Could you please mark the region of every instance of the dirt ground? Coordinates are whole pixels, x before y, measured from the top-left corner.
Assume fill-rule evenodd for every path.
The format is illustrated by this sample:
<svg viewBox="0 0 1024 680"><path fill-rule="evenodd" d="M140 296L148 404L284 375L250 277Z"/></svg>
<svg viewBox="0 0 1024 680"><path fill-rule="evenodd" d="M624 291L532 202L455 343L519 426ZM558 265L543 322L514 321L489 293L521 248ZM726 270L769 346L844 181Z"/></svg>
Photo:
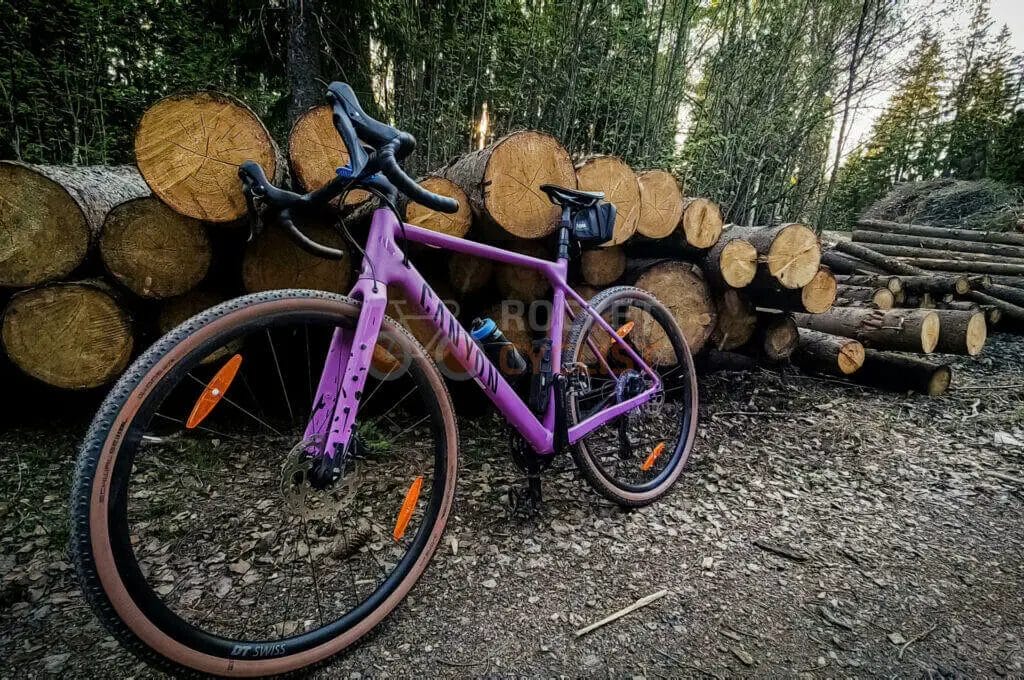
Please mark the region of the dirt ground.
<svg viewBox="0 0 1024 680"><path fill-rule="evenodd" d="M955 389L942 399L888 394L788 371L716 375L703 379L702 427L688 473L666 500L640 511L622 512L582 486L568 458L547 475L547 512L536 520L510 516L504 503L507 489L521 484L491 420L462 423L464 453L456 512L439 556L407 602L356 649L315 673L317 678L510 676L583 677L1024 677L1024 338L996 336L979 360L955 358ZM0 434L0 677L154 677L99 627L79 596L66 555L66 499L74 450L85 422L4 429ZM669 595L585 636L576 639L574 631L663 588Z"/></svg>

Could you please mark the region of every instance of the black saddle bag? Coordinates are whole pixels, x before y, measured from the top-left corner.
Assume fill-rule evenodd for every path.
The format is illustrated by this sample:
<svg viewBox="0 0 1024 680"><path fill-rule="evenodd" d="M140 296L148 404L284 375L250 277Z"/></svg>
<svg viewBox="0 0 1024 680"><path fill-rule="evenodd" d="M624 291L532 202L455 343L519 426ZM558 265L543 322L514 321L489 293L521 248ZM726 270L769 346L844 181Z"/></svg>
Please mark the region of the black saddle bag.
<svg viewBox="0 0 1024 680"><path fill-rule="evenodd" d="M590 207L579 211L573 217L573 235L580 243L596 245L611 240L616 216L616 208L614 204L607 202L599 202Z"/></svg>

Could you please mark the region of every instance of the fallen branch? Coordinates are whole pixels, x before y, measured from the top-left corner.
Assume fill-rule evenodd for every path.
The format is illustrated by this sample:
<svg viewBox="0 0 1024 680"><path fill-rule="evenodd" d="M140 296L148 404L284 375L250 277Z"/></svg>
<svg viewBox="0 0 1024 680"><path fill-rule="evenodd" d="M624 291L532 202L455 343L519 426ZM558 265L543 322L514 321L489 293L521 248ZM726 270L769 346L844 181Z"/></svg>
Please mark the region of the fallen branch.
<svg viewBox="0 0 1024 680"><path fill-rule="evenodd" d="M900 649L897 657L901 660L905 651L911 644L922 640L928 636L932 632L936 629L938 624L933 624L927 631L907 641Z"/></svg>
<svg viewBox="0 0 1024 680"><path fill-rule="evenodd" d="M638 609L645 607L663 597L669 593L668 589L664 589L647 596L599 621L580 629L575 632L575 637L579 638Z"/></svg>
<svg viewBox="0 0 1024 680"><path fill-rule="evenodd" d="M801 562L808 560L808 556L780 545L771 544L761 539L757 539L752 543L763 550L794 561Z"/></svg>

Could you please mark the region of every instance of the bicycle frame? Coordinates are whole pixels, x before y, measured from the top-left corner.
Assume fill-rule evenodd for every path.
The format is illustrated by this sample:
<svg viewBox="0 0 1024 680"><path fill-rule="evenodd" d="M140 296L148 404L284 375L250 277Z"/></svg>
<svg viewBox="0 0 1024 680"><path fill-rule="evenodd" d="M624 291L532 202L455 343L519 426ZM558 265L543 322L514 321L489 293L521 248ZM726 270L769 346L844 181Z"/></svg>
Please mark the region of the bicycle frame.
<svg viewBox="0 0 1024 680"><path fill-rule="evenodd" d="M509 384L503 375L411 263L407 263L396 240L403 227L389 209L377 209L373 215L359 278L349 295L363 303L355 329L335 329L318 386L314 409L305 432L305 440L320 443L319 454L332 458L347 448L387 305L387 285L397 285L447 342L452 355L476 382L504 416L538 454L549 455L555 452L556 400L551 398L542 419L538 417ZM561 256L555 261L543 260L405 224L404 234L408 241L539 271L550 281L554 290L548 332L551 343L553 376L561 371L562 335L569 297L615 340L629 359L652 379L652 385L640 394L604 408L568 429L568 444L572 444L613 419L650 400L662 385L659 377L628 343L618 338L614 329L567 284L568 257Z"/></svg>

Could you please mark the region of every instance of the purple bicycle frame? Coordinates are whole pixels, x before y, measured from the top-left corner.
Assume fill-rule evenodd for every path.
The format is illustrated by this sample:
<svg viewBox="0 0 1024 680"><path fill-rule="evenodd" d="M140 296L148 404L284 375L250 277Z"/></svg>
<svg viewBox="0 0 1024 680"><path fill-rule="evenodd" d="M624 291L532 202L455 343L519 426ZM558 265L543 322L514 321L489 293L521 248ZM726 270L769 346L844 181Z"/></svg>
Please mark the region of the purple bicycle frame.
<svg viewBox="0 0 1024 680"><path fill-rule="evenodd" d="M397 285L445 340L454 358L472 376L503 415L539 454L553 454L555 438L555 399L551 399L541 421L506 380L504 376L411 264L406 263L396 239L402 227L391 210L377 209L373 215L360 275L349 295L363 303L355 329L335 329L318 386L313 412L305 432L306 441L317 442L319 453L333 459L337 452L345 451L355 427L356 415L385 313L388 285ZM619 340L614 329L566 283L568 259L561 257L554 263L406 224L403 232L408 241L536 270L548 278L554 290L548 337L551 341L553 375L560 372L563 326L567 312L566 297L570 296L617 342L633 363L651 377L652 385L641 394L609 406L568 428L568 441L571 445L607 422L650 400L661 386L660 378L627 342Z"/></svg>

